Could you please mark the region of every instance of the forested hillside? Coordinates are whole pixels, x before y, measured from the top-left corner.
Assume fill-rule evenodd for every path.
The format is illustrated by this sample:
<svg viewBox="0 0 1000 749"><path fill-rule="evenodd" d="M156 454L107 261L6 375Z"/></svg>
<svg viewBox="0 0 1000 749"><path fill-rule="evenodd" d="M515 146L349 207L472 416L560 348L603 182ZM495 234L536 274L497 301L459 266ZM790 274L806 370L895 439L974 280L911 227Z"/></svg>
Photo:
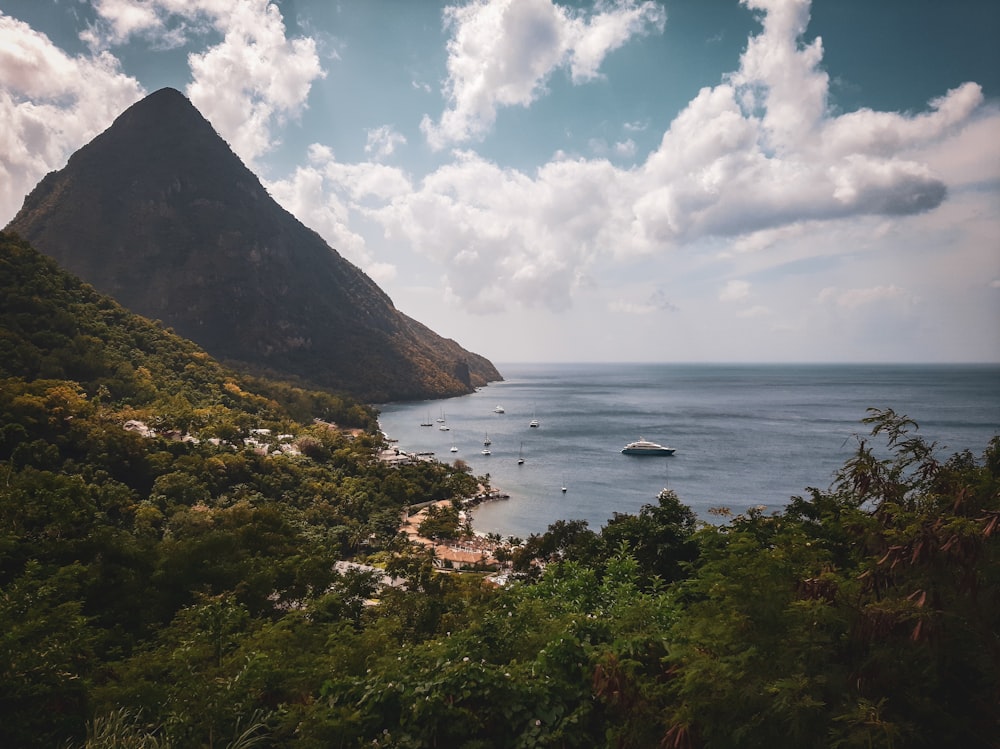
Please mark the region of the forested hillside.
<svg viewBox="0 0 1000 749"><path fill-rule="evenodd" d="M668 490L635 515L615 515L599 532L569 518L497 556L512 567L507 585L489 583L483 572L447 572L398 533L402 507L423 501L467 496L478 480L442 463L389 466L374 459L381 442L367 408L279 383L241 381L194 346L100 296L9 235L0 242L0 745L14 747L637 747L990 747L1000 734L1000 438L979 454L940 455L905 417L875 410L866 417L870 432L829 490L810 490L773 515L760 511L703 524ZM383 586L375 570L334 566L347 558L385 569L403 585Z"/></svg>

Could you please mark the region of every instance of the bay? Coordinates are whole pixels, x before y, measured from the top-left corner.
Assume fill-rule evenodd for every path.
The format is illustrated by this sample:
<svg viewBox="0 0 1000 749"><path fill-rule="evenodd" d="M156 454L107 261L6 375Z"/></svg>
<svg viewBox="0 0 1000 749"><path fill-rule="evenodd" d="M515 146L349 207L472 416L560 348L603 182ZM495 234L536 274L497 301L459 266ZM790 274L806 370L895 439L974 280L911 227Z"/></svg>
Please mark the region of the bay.
<svg viewBox="0 0 1000 749"><path fill-rule="evenodd" d="M1000 433L1000 365L707 365L685 364L509 364L498 367L506 380L454 399L379 405L381 429L407 452L433 452L440 461L465 460L476 475L489 474L493 486L509 494L511 499L484 504L475 509L475 530L523 537L544 532L555 520L584 519L596 530L616 513L635 513L668 486L703 519L710 520L709 508L723 506L738 514L758 504L776 510L809 487L826 488L869 430L861 421L869 407L890 408L917 421L920 435L938 443L942 456L967 449L980 456L991 438ZM622 446L641 437L675 448L675 456L637 457L622 455ZM488 457L481 452L487 437L491 443Z"/></svg>

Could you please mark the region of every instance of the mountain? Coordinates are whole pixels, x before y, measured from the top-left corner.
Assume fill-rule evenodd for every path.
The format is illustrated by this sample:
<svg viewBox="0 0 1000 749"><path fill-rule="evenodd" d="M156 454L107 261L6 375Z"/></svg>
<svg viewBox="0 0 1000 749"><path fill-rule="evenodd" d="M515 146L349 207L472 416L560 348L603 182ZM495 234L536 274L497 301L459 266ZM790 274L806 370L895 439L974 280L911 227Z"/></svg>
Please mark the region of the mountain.
<svg viewBox="0 0 1000 749"><path fill-rule="evenodd" d="M251 371L282 377L376 401L454 396L503 378L491 363L398 311L390 299L371 279L275 202L209 123L180 92L165 87L130 107L105 131L74 154L62 170L48 174L26 198L20 211L6 228L133 311L166 324L219 359Z"/></svg>

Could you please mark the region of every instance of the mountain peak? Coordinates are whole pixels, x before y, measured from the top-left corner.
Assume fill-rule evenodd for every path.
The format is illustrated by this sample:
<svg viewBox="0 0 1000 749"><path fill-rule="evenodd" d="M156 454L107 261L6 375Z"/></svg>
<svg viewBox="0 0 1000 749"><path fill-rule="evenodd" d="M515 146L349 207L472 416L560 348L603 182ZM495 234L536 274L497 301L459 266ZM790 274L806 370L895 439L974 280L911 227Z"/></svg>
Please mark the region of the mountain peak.
<svg viewBox="0 0 1000 749"><path fill-rule="evenodd" d="M23 207L8 227L77 275L138 313L163 321L222 360L374 400L452 396L501 377L492 364L400 313L377 285L272 199L259 181L183 94L164 87L128 108L110 127L72 156L64 169L47 175L26 198Z"/></svg>
<svg viewBox="0 0 1000 749"><path fill-rule="evenodd" d="M166 87L153 92L129 107L117 117L111 127L149 128L160 129L176 125L180 122L186 122L190 126L198 126L194 123L212 127L185 95L176 89Z"/></svg>

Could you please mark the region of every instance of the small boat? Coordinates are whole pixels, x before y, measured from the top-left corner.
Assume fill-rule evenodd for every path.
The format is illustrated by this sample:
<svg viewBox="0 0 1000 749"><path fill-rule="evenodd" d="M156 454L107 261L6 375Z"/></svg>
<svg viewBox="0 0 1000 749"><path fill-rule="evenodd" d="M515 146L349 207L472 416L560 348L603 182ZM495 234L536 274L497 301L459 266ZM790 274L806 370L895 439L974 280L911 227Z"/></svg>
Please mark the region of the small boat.
<svg viewBox="0 0 1000 749"><path fill-rule="evenodd" d="M427 419L419 425L422 427L429 427L433 425L428 414Z"/></svg>
<svg viewBox="0 0 1000 749"><path fill-rule="evenodd" d="M620 451L624 454L631 455L672 455L676 452L674 448L663 446L640 437L639 440L629 443Z"/></svg>
<svg viewBox="0 0 1000 749"><path fill-rule="evenodd" d="M485 456L491 455L491 451L489 449L484 447L481 453Z"/></svg>
<svg viewBox="0 0 1000 749"><path fill-rule="evenodd" d="M538 428L539 426L539 422L536 417L535 413L533 408L533 417L531 421L529 423L529 427L534 428Z"/></svg>
<svg viewBox="0 0 1000 749"><path fill-rule="evenodd" d="M503 406L498 404L494 409L494 413L501 414L505 413L505 408L504 410Z"/></svg>
<svg viewBox="0 0 1000 749"><path fill-rule="evenodd" d="M489 437L487 432L485 438L483 445L484 443L484 446L488 446L491 445L491 441Z"/></svg>
<svg viewBox="0 0 1000 749"><path fill-rule="evenodd" d="M522 441L519 451L518 465L523 465L524 461L523 454L523 443Z"/></svg>
<svg viewBox="0 0 1000 749"><path fill-rule="evenodd" d="M453 453L458 452L458 450L457 446L452 446L449 451Z"/></svg>

